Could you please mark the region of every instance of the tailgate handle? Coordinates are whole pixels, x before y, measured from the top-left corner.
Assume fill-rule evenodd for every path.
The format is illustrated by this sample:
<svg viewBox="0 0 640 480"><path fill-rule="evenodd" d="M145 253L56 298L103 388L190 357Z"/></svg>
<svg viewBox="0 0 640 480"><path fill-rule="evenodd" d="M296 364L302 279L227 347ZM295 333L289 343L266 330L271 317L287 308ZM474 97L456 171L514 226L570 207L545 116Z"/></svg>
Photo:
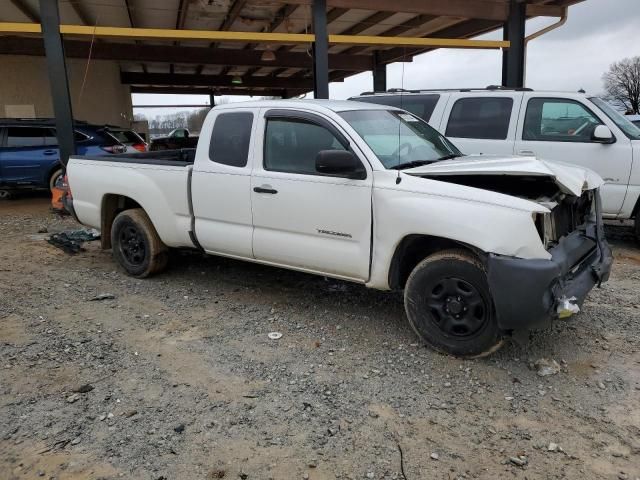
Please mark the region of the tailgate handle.
<svg viewBox="0 0 640 480"><path fill-rule="evenodd" d="M257 193L273 194L277 194L278 193L277 190L274 189L267 186L263 186L265 187L254 187L253 191Z"/></svg>
<svg viewBox="0 0 640 480"><path fill-rule="evenodd" d="M43 151L43 154L46 155L55 155L57 152L57 150L48 149L48 150Z"/></svg>
<svg viewBox="0 0 640 480"><path fill-rule="evenodd" d="M522 155L531 156L535 155L535 152L531 150L520 150L519 152L518 150L518 155Z"/></svg>

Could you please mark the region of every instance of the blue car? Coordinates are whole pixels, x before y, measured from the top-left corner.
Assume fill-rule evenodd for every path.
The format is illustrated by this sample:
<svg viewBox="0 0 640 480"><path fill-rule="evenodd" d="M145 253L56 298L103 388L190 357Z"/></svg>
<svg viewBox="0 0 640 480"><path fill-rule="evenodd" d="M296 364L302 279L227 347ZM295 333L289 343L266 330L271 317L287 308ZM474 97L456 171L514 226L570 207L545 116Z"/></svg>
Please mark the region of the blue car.
<svg viewBox="0 0 640 480"><path fill-rule="evenodd" d="M59 162L59 154L54 119L0 119L0 198L8 196L16 189L53 189L57 180L63 173L62 166ZM92 125L79 121L74 124L77 154L82 155L106 155L124 152L127 148L108 132L108 127Z"/></svg>

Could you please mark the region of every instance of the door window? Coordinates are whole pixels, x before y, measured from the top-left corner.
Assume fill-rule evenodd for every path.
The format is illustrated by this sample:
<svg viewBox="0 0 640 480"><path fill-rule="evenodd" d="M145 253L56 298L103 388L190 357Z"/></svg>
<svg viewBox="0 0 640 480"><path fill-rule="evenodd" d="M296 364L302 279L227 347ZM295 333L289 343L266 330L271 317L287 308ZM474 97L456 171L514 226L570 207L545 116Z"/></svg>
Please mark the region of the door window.
<svg viewBox="0 0 640 480"><path fill-rule="evenodd" d="M20 147L39 147L47 145L51 145L49 142L53 137L53 141L52 145L56 145L57 141L55 136L50 129L37 127L9 127L7 130L7 147L11 147L15 148Z"/></svg>
<svg viewBox="0 0 640 480"><path fill-rule="evenodd" d="M488 139L503 140L507 138L513 104L513 99L508 97L476 97L472 98L463 98L456 101L451 111L445 136L457 138Z"/></svg>
<svg viewBox="0 0 640 480"><path fill-rule="evenodd" d="M237 167L244 167L247 165L250 140L253 121L253 114L250 112L233 112L231 113L223 113L217 116L213 127L212 136L209 148L209 158L216 163Z"/></svg>
<svg viewBox="0 0 640 480"><path fill-rule="evenodd" d="M268 170L302 174L309 174L318 175L315 164L317 154L324 150L346 150L345 148L332 132L322 126L302 120L273 118L267 120L264 151L264 168Z"/></svg>
<svg viewBox="0 0 640 480"><path fill-rule="evenodd" d="M580 142L591 142L595 127L603 123L592 112L579 102L568 99L538 98L531 98L528 103L523 128L522 140L543 141Z"/></svg>

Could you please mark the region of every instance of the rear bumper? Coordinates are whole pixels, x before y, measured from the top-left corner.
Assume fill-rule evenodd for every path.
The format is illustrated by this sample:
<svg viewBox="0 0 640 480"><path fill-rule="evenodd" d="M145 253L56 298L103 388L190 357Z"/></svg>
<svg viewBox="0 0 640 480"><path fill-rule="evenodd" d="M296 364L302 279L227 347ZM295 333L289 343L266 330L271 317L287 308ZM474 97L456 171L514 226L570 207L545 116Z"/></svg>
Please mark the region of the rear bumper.
<svg viewBox="0 0 640 480"><path fill-rule="evenodd" d="M608 280L613 260L611 250L604 237L601 219L599 215L595 218L561 240L557 246L549 250L552 256L550 260L533 259L529 260L490 254L488 259L487 268L489 285L494 301L498 324L502 330L517 332L548 327L558 316L557 312L558 302L563 298L576 298L575 303L581 306L590 290L595 286Z"/></svg>

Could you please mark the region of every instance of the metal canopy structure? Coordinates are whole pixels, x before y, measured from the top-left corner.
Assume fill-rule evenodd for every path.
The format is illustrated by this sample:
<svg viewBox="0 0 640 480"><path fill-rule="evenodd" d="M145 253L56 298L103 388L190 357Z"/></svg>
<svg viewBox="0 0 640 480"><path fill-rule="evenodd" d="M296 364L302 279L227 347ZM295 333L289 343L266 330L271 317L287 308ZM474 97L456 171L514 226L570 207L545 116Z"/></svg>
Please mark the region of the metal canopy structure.
<svg viewBox="0 0 640 480"><path fill-rule="evenodd" d="M567 7L583 0L204 0L58 0L65 55L71 57L116 60L120 65L122 82L131 85L132 92L266 95L290 97L314 90L321 96L327 96L327 81L341 81L347 77L365 71L373 70L375 90L386 90L385 65L398 61L411 61L415 55L439 48L504 48L503 83L509 86L521 86L524 68L524 20L535 17L565 17ZM42 19L37 0L7 0L0 13L0 54L45 55L40 25ZM505 27L504 42L474 42L467 39Z"/></svg>

